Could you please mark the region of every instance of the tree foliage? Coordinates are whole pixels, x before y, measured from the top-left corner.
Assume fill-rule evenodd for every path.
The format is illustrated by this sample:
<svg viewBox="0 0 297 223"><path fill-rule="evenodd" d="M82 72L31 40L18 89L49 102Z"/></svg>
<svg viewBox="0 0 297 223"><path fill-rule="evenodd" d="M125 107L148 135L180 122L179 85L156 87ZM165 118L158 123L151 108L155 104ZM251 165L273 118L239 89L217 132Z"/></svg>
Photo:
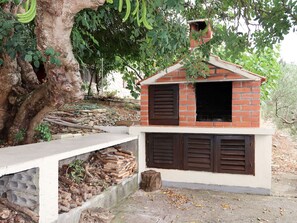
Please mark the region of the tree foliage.
<svg viewBox="0 0 297 223"><path fill-rule="evenodd" d="M297 64L282 64L282 74L281 78L277 82L275 90L271 94L271 100L269 104L267 104L266 112L268 116L273 119L275 124L280 128L284 128L289 129L296 137L297 131Z"/></svg>
<svg viewBox="0 0 297 223"><path fill-rule="evenodd" d="M259 75L266 77L266 81L262 84L261 97L263 102L271 99L271 95L276 87L278 79L280 78L282 73L281 68L280 59L279 46L275 46L277 47L271 48L267 47L260 51L253 50L252 52L242 52L238 58L228 57L228 52L226 55L224 50L217 50L215 54L219 56L223 59L240 65L247 70Z"/></svg>
<svg viewBox="0 0 297 223"><path fill-rule="evenodd" d="M146 76L154 73L158 70L166 67L182 56L188 49L187 27L184 23L184 19L181 19L177 14L184 6L178 1L174 3L165 1L155 1L150 3L147 7L147 18L148 22L154 25L154 30L149 30L138 23L134 16L130 16L128 20L123 23L124 9L122 13L118 13L118 1L114 1L114 4L107 4L96 12L89 10L83 11L77 15L76 20L72 35L74 51L78 60L82 66L92 67L103 59L104 61L104 72L106 75L109 71L118 70L124 74L123 78L127 81L129 88L136 98L139 90L135 83ZM132 8L135 7L135 2L132 2ZM101 69L101 65L96 67Z"/></svg>
<svg viewBox="0 0 297 223"><path fill-rule="evenodd" d="M6 52L11 58L15 58L18 53L22 58L24 58L31 53L36 53L36 41L34 36L32 24L28 25L23 24L17 21L13 15L5 12L0 7L0 54ZM0 57L0 64L2 63ZM11 31L14 30L14 32Z"/></svg>
<svg viewBox="0 0 297 223"><path fill-rule="evenodd" d="M153 74L178 60L183 59L188 75L190 79L200 75L204 76L207 72L202 62L207 60L210 53L218 53L218 49L224 52L224 59L228 57L228 61L239 62L238 58L242 57L248 59L247 51L256 55L246 67L257 73L266 76L269 72L271 76L268 82L270 87L278 72L275 66L262 72L260 67L269 56L268 48L273 49L275 44L282 40L292 27L297 25L296 11L297 6L295 1L275 1L271 0L259 1L244 0L240 1L231 0L221 1L206 1L202 0L190 1L159 0L153 1L148 1L148 21L155 29L149 30L137 25L137 19L132 16L126 22L122 23L125 11L118 13L117 9L119 1L115 0L112 5L107 4L97 12L103 18L98 23L102 29L88 39L96 45L97 55L105 60L105 74L110 70L118 70L124 74L124 78L128 83L129 88L136 97L138 88L135 84L138 80ZM213 39L209 42L196 49L191 55L188 50L188 29L187 20L204 18L211 24L214 34ZM84 24L78 24L79 28L86 28L90 22L86 19ZM78 15L78 18L95 18L94 15L89 17ZM264 56L256 62L258 68L252 65L256 59ZM132 9L135 8L136 1L132 1ZM100 43L106 44L96 44L95 40ZM276 60L272 59L274 65ZM195 62L198 66L193 66ZM269 94L268 90L265 95Z"/></svg>
<svg viewBox="0 0 297 223"><path fill-rule="evenodd" d="M239 46L254 47L258 49L262 49L268 46L272 46L282 40L285 35L289 33L290 28L297 25L297 5L296 1L288 0L277 1L273 0L244 0L238 1L234 0L222 1L214 1L196 0L194 5L188 8L187 12L188 18L207 18L212 21L215 31L216 41L226 43L226 48L232 51L234 50L232 46ZM225 38L227 34L230 38Z"/></svg>
<svg viewBox="0 0 297 223"><path fill-rule="evenodd" d="M103 0L81 1L77 4L78 0L69 1L55 0L37 0L37 16L34 23L24 24L17 21L16 16L22 8L26 0L0 0L0 73L1 84L5 83L9 86L0 86L2 94L0 102L0 126L1 134L6 131L12 138L21 129L21 133L26 132L25 138L31 137L37 125L47 112L67 102L81 98L78 60L81 68L88 69L95 74L103 72L101 64L104 60L104 73L108 75L109 71L118 70L123 73L130 89L137 96L138 87L135 83L139 80L152 74L183 58L189 77L206 74L202 65L211 52L216 53L218 48L224 52L224 58L234 61L241 56L248 62L246 66L259 73L266 62L256 56L252 56L243 52L251 52L256 55L275 56L266 50L283 39L290 29L297 25L296 11L297 7L296 1L288 0L277 1L273 0L207 0L185 1L171 0L124 0L109 0L102 8ZM205 19L212 27L214 35L212 40L198 48L191 55L189 48L187 19ZM38 85L32 73L36 76L31 65L47 72L47 79ZM277 68L272 66L271 70L265 68L262 73L271 72ZM61 31L66 35L58 40L51 39L61 35ZM72 48L68 37L71 31ZM61 30L51 24L60 24ZM33 87L25 87L30 82ZM76 13L76 17L73 25L73 17ZM75 59L72 53L73 48Z"/></svg>
<svg viewBox="0 0 297 223"><path fill-rule="evenodd" d="M198 75L203 75L206 71L199 66L190 66L195 61L201 65L208 57L211 52L216 53L218 48L224 51L224 57L234 62L241 57L243 52L264 52L267 48L272 48L274 44L279 42L289 32L290 28L297 25L296 11L297 7L296 2L290 0L278 1L269 0L261 1L244 0L240 1L231 0L217 1L206 1L202 0L190 1L161 0L147 1L147 20L153 27L152 31L139 24L138 18L142 18L141 1L131 1L130 15L127 19L127 5L123 4L122 9L119 13L120 0L114 0L95 11L91 10L84 10L77 14L72 33L72 42L75 55L81 66L86 67L97 75L102 70L101 61L104 60L103 74L107 75L110 71L115 70L122 72L132 93L136 96L139 88L134 84L139 80L150 75L182 58L188 71L188 76L194 78ZM23 25L12 19L10 23L2 23L9 30L13 24L17 24L16 30L20 30L12 40L4 45L11 50L10 54L13 56L20 52L27 61L33 62L36 67L44 60L39 53L35 51L36 47L32 25ZM205 18L210 22L214 33L213 39L209 43L201 45L194 54L189 54L188 47L188 28L186 20ZM137 8L138 3L140 8L138 16L132 12ZM52 58L53 63L59 63ZM124 17L127 22L122 22Z"/></svg>

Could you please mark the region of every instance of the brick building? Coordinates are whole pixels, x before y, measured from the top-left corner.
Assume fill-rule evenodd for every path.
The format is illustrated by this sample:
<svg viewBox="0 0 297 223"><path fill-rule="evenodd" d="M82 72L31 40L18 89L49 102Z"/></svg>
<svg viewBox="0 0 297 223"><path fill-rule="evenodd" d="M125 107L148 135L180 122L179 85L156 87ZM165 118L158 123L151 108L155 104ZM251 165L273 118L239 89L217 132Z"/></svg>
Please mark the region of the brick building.
<svg viewBox="0 0 297 223"><path fill-rule="evenodd" d="M139 172L149 169L154 169L161 172L163 183L169 185L196 188L210 188L235 191L269 194L271 187L271 143L273 130L260 126L260 87L265 78L244 69L240 66L222 60L212 54L205 63L209 66L209 74L206 78L200 77L189 83L186 77L186 72L181 61L140 82L141 88L141 121L140 126L134 126L130 128L130 134L139 135ZM190 21L190 31L191 35L200 30L204 30L205 35L197 40L191 39L191 48L210 40L212 36L211 28L202 20Z"/></svg>

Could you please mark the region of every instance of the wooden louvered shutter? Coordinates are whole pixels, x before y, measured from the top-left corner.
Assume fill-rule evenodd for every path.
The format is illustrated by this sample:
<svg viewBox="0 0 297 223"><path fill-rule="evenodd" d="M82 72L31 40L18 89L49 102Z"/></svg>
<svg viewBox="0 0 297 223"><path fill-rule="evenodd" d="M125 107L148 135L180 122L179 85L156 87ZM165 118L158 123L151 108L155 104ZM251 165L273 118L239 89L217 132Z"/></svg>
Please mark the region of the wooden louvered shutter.
<svg viewBox="0 0 297 223"><path fill-rule="evenodd" d="M178 134L156 134L152 133L150 134L146 134L147 141L146 150L147 163L147 167L164 168L168 169L177 168L178 168L178 155L179 139Z"/></svg>
<svg viewBox="0 0 297 223"><path fill-rule="evenodd" d="M207 171L213 172L214 168L213 167L213 137L209 135L188 134L184 136L184 169L188 170Z"/></svg>
<svg viewBox="0 0 297 223"><path fill-rule="evenodd" d="M179 125L179 88L178 84L171 84L169 85L153 85L149 86L149 124L154 125Z"/></svg>
<svg viewBox="0 0 297 223"><path fill-rule="evenodd" d="M254 150L253 141L254 141L252 136L215 136L215 172L223 173L246 174L254 174Z"/></svg>

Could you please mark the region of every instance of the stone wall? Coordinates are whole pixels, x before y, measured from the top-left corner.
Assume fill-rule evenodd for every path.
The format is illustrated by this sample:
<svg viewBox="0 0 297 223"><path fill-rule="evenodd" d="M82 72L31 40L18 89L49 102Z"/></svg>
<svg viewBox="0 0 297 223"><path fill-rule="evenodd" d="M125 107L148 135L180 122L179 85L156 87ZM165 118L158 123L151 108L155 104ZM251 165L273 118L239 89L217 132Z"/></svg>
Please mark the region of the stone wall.
<svg viewBox="0 0 297 223"><path fill-rule="evenodd" d="M10 202L21 206L26 207L38 213L39 203L38 195L39 185L39 172L37 168L35 168L24 171L13 174L2 176L0 179L0 197L6 197Z"/></svg>

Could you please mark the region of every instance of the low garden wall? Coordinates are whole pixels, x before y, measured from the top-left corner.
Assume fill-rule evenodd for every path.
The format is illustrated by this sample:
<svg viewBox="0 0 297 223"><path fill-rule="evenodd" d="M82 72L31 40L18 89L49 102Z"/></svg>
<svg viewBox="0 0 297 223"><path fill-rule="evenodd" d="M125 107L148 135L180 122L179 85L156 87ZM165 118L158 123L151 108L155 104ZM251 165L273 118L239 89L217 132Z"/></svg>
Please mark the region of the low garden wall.
<svg viewBox="0 0 297 223"><path fill-rule="evenodd" d="M0 150L0 193L6 195L12 202L24 207L28 207L38 213L40 223L65 222L65 218L70 220L71 212L62 215L64 216L59 218L58 209L58 190L59 166L66 160L76 159L86 154L106 148L119 145L124 149L131 151L137 156L137 137L123 134L102 133L75 138L58 140L45 143L41 143L4 148ZM93 198L89 201L87 205L79 207L79 211L72 211L77 214L73 219L77 219L77 215L84 209L90 207L99 206L103 204L104 207L115 205L116 202L127 196L137 189L137 176L134 176L105 191L105 195L100 195ZM30 199L26 194L24 197L24 193L30 192ZM99 202L101 198L106 201ZM109 202L106 200L112 200Z"/></svg>

